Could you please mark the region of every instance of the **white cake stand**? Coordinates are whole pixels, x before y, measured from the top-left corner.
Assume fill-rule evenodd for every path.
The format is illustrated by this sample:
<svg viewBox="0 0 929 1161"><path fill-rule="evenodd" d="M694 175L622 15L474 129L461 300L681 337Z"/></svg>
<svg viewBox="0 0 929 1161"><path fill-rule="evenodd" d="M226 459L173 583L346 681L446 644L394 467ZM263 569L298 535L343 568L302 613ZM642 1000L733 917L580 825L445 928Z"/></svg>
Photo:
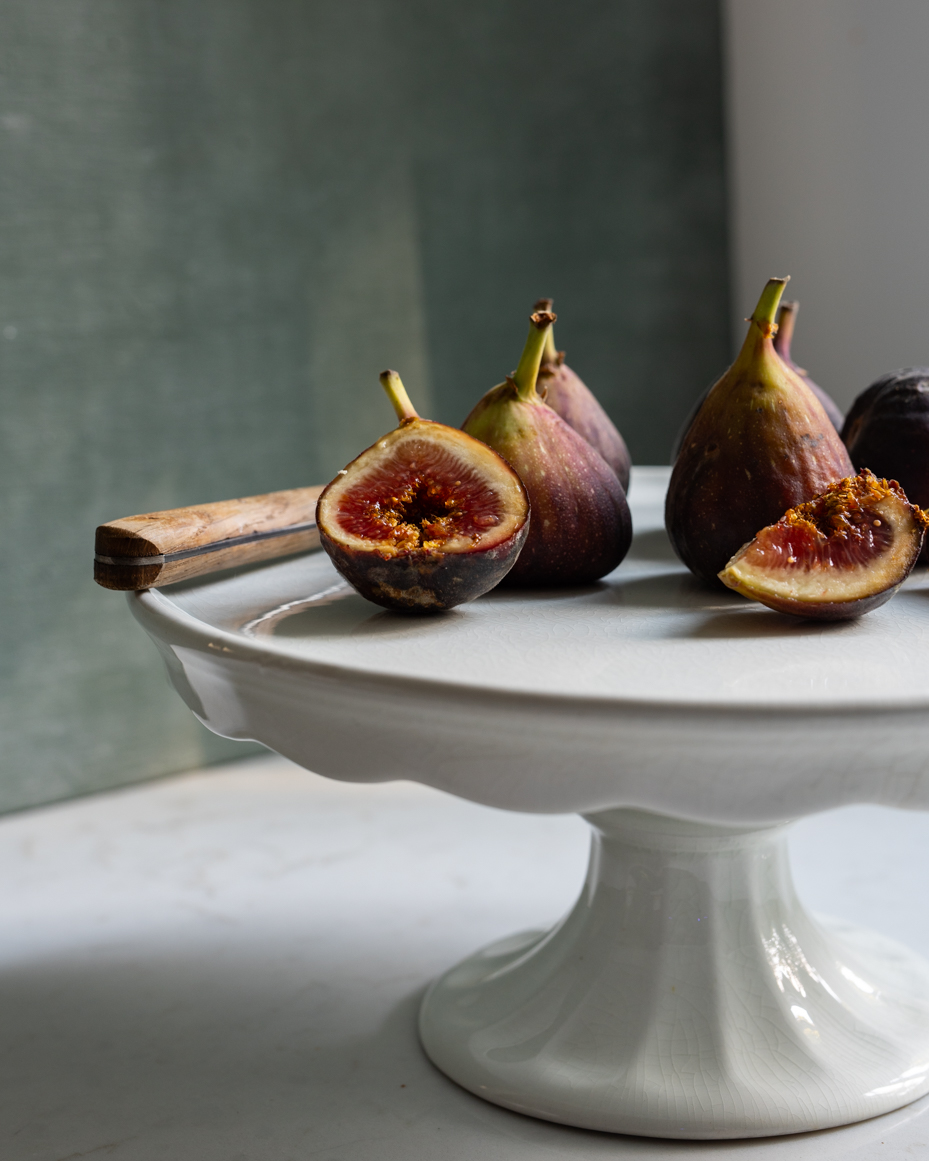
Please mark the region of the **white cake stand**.
<svg viewBox="0 0 929 1161"><path fill-rule="evenodd" d="M354 781L413 779L491 806L531 812L581 812L594 830L589 873L576 907L550 932L521 934L477 953L436 982L423 1003L420 1036L437 1067L480 1097L533 1116L598 1130L694 1139L786 1134L849 1123L898 1108L929 1091L929 965L900 946L869 933L812 919L795 898L785 854L785 821L858 801L929 809L929 582L916 576L890 604L856 623L800 623L728 594L703 590L677 563L662 530L664 469L639 469L631 491L637 534L632 554L606 582L581 590L531 594L497 592L451 613L419 618L379 610L346 588L323 553L131 597L133 612L159 646L176 689L207 727L228 737L251 738L324 775Z"/></svg>

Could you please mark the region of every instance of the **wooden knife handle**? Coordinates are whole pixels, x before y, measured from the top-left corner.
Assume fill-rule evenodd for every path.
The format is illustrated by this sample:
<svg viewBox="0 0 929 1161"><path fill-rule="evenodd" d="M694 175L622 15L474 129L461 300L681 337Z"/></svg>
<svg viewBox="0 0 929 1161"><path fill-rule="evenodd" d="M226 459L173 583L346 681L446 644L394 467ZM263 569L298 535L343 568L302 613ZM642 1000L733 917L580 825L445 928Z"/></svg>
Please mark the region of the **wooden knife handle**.
<svg viewBox="0 0 929 1161"><path fill-rule="evenodd" d="M309 487L128 517L99 526L96 530L94 576L96 583L113 590L138 590L160 586L227 568L318 548L319 540L315 519L316 501L323 487Z"/></svg>

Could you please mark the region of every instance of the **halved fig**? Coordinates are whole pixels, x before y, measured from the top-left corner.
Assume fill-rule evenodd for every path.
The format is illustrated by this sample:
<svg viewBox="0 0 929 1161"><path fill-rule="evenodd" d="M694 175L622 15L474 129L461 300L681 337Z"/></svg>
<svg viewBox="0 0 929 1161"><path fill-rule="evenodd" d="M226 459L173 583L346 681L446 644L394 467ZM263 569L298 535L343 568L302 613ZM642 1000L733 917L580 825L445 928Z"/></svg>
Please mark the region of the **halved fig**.
<svg viewBox="0 0 929 1161"><path fill-rule="evenodd" d="M456 429L418 417L396 372L386 370L380 377L400 420L399 426L358 456L324 490L317 503L317 522L322 544L340 573L365 597L385 608L424 611L448 609L478 597L493 588L513 566L528 533L530 509L527 492L515 470L485 444Z"/></svg>
<svg viewBox="0 0 929 1161"><path fill-rule="evenodd" d="M920 553L929 520L928 514L909 502L898 482L879 479L866 469L857 475L837 482L816 498L789 510L778 522L765 528L737 552L718 576L727 586L778 611L806 617L835 620L857 617L887 602L910 573Z"/></svg>

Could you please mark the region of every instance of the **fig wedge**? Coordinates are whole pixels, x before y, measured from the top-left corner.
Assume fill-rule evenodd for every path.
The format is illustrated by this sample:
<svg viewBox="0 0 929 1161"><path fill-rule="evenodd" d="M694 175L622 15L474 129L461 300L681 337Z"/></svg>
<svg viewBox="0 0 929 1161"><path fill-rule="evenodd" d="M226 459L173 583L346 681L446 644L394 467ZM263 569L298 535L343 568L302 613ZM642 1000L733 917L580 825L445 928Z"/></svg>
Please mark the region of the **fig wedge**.
<svg viewBox="0 0 929 1161"><path fill-rule="evenodd" d="M456 429L418 417L396 372L384 371L380 378L400 419L399 426L358 456L324 489L317 504L317 521L322 545L341 574L366 598L384 607L419 612L448 609L472 600L493 588L514 565L529 530L529 497L517 473L487 445Z"/></svg>
<svg viewBox="0 0 929 1161"><path fill-rule="evenodd" d="M909 502L898 482L879 479L868 470L830 485L824 493L788 511L777 523L766 527L736 553L718 576L728 587L775 610L803 617L832 620L853 618L873 610L888 601L910 573L919 556L929 521L928 514Z"/></svg>

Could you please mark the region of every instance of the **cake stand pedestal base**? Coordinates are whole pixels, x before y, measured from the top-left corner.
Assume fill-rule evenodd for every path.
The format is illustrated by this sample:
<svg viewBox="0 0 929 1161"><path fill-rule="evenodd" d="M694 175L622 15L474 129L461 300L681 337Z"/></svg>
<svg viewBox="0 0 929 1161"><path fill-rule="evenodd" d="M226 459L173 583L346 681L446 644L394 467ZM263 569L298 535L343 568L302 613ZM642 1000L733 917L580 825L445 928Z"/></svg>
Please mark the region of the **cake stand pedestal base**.
<svg viewBox="0 0 929 1161"><path fill-rule="evenodd" d="M522 1113L588 1129L667 1138L716 1139L788 1134L847 1124L898 1108L929 1091L929 964L899 945L874 934L811 919L795 895L787 862L785 828L737 829L679 821L634 810L617 809L588 816L594 834L588 876L577 905L553 931L508 938L467 959L436 982L423 1002L419 1028L426 1053L443 1072L476 1095Z"/></svg>

